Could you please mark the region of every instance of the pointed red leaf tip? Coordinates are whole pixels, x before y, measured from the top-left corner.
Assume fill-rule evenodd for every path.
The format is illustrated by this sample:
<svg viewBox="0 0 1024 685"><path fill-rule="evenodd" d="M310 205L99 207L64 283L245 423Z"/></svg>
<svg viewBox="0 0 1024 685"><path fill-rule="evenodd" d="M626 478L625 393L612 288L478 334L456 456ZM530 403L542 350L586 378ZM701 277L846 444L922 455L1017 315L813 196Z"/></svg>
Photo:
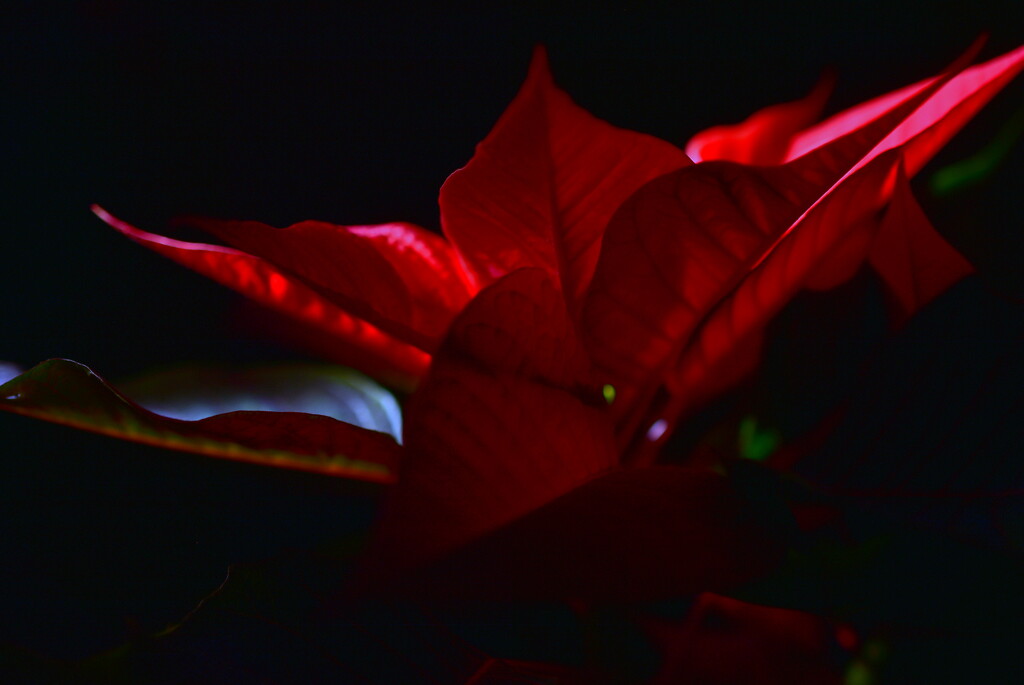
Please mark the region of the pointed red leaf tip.
<svg viewBox="0 0 1024 685"><path fill-rule="evenodd" d="M928 160L986 104L1024 68L1024 46L981 64L965 69L948 80L920 107L875 148L872 157L886 150L902 146L908 176L913 177ZM888 111L941 81L942 77L938 76L898 90L842 112L801 133L792 140L787 159L793 160L854 129L883 113Z"/></svg>
<svg viewBox="0 0 1024 685"><path fill-rule="evenodd" d="M896 304L895 318L897 325L902 325L915 313L958 281L974 272L974 267L936 232L913 195L905 169L900 166L893 198L885 214L869 255L870 262L889 287Z"/></svg>
<svg viewBox="0 0 1024 685"><path fill-rule="evenodd" d="M251 221L227 221L189 217L180 221L202 229L241 250L270 262L340 308L374 325L398 339L430 352L438 345L452 318L470 298L470 290L452 249L444 239L416 226L400 223L365 226L340 226L317 221L306 221L281 229Z"/></svg>
<svg viewBox="0 0 1024 685"><path fill-rule="evenodd" d="M806 97L797 101L769 107L755 113L739 125L714 127L694 136L685 147L693 161L725 160L764 165L792 161L825 144L847 134L893 109L935 83L938 76L904 87L843 111L812 127L833 84L830 74ZM1020 71L1024 63L1024 47L968 69L953 78L877 147L876 154L899 145L931 127L932 132L905 149L909 175L913 176L959 129ZM943 119L942 126L935 127L938 116Z"/></svg>
<svg viewBox="0 0 1024 685"><path fill-rule="evenodd" d="M684 153L673 145L650 136L621 129L599 120L575 104L551 79L545 50L536 48L525 84L466 166L452 174L441 189L440 202L443 231L457 249L475 284L483 286L520 267L533 266L543 268L560 287L572 309L580 300L593 274L606 224L620 204L646 181L691 163Z"/></svg>
<svg viewBox="0 0 1024 685"><path fill-rule="evenodd" d="M403 474L390 493L367 564L369 576L390 576L432 560L530 512L616 465L616 457L604 402L597 391L588 391L589 368L558 290L543 269L532 268L516 271L481 291L453 323L447 339L437 353L426 377L405 408Z"/></svg>
<svg viewBox="0 0 1024 685"><path fill-rule="evenodd" d="M799 100L773 105L756 112L739 124L712 127L695 135L686 145L686 154L695 162L714 160L728 160L746 164L769 165L782 163L786 159L793 137L817 121L834 86L835 74L828 70L809 94Z"/></svg>
<svg viewBox="0 0 1024 685"><path fill-rule="evenodd" d="M195 421L171 419L146 410L126 398L87 367L67 360L53 359L42 363L3 385L0 394L0 410L37 418L101 434L165 448L240 461L384 483L393 481L400 448L391 436L351 425L326 416L288 412L236 411Z"/></svg>
<svg viewBox="0 0 1024 685"><path fill-rule="evenodd" d="M865 124L783 166L752 167L726 162L709 162L672 172L646 185L626 201L610 222L581 319L587 345L605 381L615 385L619 435L627 441L656 417L672 425L689 400L702 394L692 384L701 383L713 367L701 361L702 372L684 371L684 350L701 349L722 363L808 279L820 279L815 267L888 200L895 185L895 167L901 156L911 154L919 163L971 113L1024 64L1024 52L1017 51L964 79L955 66ZM646 416L640 413L659 387L667 382L675 394L668 415ZM959 100L945 96L935 101L936 94L946 93L950 81L958 79ZM715 315L720 321L706 333L701 332Z"/></svg>
<svg viewBox="0 0 1024 685"><path fill-rule="evenodd" d="M430 355L407 341L387 332L339 306L294 274L262 258L229 247L180 241L143 231L111 215L95 204L91 209L104 222L138 243L243 294L264 305L281 311L315 326L329 335L357 348L362 354L349 363L370 375L379 376L382 368L387 371L385 380L412 387L429 365ZM394 238L385 231L366 240L378 244ZM421 271L410 270L408 277L424 277ZM396 242L400 243L405 231L398 229ZM457 288L453 285L451 297L458 297ZM396 270L390 266L390 272L383 270L390 275ZM410 237L413 244L418 233ZM372 230L380 227L360 227ZM399 246L395 252L407 249Z"/></svg>

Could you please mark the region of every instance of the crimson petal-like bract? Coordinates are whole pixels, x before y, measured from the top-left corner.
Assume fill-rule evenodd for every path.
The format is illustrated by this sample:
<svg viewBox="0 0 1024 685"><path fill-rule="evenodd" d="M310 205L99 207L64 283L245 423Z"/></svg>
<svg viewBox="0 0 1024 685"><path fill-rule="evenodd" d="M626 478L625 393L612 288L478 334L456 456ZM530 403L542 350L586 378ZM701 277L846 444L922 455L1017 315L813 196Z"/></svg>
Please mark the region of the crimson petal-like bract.
<svg viewBox="0 0 1024 685"><path fill-rule="evenodd" d="M456 319L426 378L407 406L402 476L391 491L358 587L483 599L517 597L617 599L672 596L746 580L777 559L778 547L725 478L709 471L671 467L620 469L606 405L592 384L589 365L559 292L541 268L518 270L483 290ZM615 559L607 559L609 549L617 550Z"/></svg>
<svg viewBox="0 0 1024 685"><path fill-rule="evenodd" d="M655 137L616 128L583 110L552 82L544 52L536 50L525 84L466 167L452 174L441 189L440 200L443 230L460 254L475 283L481 287L520 267L542 267L562 289L571 311L583 295L596 265L605 226L619 205L646 181L692 163L680 149Z"/></svg>
<svg viewBox="0 0 1024 685"><path fill-rule="evenodd" d="M281 229L250 221L224 221L201 218L189 218L182 221L201 228L239 249L270 262L342 309L372 324L400 340L430 353L439 343L452 318L469 299L471 293L452 249L444 239L416 226L400 223L366 226L340 226L317 221L306 221Z"/></svg>
<svg viewBox="0 0 1024 685"><path fill-rule="evenodd" d="M94 207L93 211L108 224L131 239L185 266L211 278L249 297L259 303L282 311L317 327L344 344L352 346L358 354L352 356L352 365L393 384L412 387L429 364L429 354L339 307L296 277L268 261L236 249L222 246L181 241L143 231L112 216L100 207Z"/></svg>
<svg viewBox="0 0 1024 685"><path fill-rule="evenodd" d="M999 59L966 73L953 67L881 116L785 165L774 167L750 167L727 162L710 162L672 172L646 185L625 203L610 223L582 319L589 349L605 378L619 391L617 414L629 416L640 394L649 401L657 385L670 384L675 408L662 418L672 422L684 406L692 407L694 384L704 382L685 369L684 349L714 347L714 357L722 358L756 332L755 319L764 322L793 294L801 279L811 278L815 265L885 203L895 185L894 169L908 154L920 163L961 126L982 95L988 97L1024 66L1024 48ZM620 425L620 437L628 440L643 419L634 413ZM697 343L694 338L714 314L720 321ZM726 318L740 313L746 318L741 325ZM956 80L955 97L950 95L949 79Z"/></svg>
<svg viewBox="0 0 1024 685"><path fill-rule="evenodd" d="M959 280L973 272L975 268L936 232L913 195L905 172L901 166L898 174L894 193L868 256L871 264L887 284L898 307L896 317L898 323L905 323L908 318Z"/></svg>
<svg viewBox="0 0 1024 685"><path fill-rule="evenodd" d="M874 152L877 154L892 147L903 146L909 176L914 176L927 161L990 100L1018 74L1024 66L1024 46L983 63L966 69L947 81L928 101L926 105L918 109L884 140ZM800 133L791 140L787 161L793 160L859 127L862 123L911 99L923 91L934 86L942 77L934 77L850 108Z"/></svg>
<svg viewBox="0 0 1024 685"><path fill-rule="evenodd" d="M600 394L589 391L592 401L586 403L589 366L556 288L542 269L533 268L516 271L481 291L452 324L447 340L435 355L430 369L406 407L404 421L404 456L402 477L393 489L381 526L380 537L390 549L399 550L407 566L429 561L548 502L616 464L616 457Z"/></svg>
<svg viewBox="0 0 1024 685"><path fill-rule="evenodd" d="M728 160L747 164L764 165L778 164L785 160L790 148L792 138L816 122L834 85L834 76L828 72L809 94L798 100L773 105L757 111L739 124L714 126L693 136L685 147L687 155L695 162L715 160Z"/></svg>

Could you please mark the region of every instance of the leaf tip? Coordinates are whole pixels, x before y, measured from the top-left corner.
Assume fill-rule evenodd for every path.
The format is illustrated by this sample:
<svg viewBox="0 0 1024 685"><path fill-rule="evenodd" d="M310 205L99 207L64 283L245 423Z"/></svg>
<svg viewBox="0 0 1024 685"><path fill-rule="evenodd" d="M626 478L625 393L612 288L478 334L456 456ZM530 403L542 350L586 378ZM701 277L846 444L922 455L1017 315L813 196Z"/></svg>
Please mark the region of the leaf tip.
<svg viewBox="0 0 1024 685"><path fill-rule="evenodd" d="M138 231L133 227L109 213L109 212L99 205L94 203L90 205L90 209L100 220L121 233L130 235Z"/></svg>
<svg viewBox="0 0 1024 685"><path fill-rule="evenodd" d="M528 83L536 81L550 85L554 82L551 72L548 51L547 47L542 44L536 44L533 49L530 64L526 81Z"/></svg>

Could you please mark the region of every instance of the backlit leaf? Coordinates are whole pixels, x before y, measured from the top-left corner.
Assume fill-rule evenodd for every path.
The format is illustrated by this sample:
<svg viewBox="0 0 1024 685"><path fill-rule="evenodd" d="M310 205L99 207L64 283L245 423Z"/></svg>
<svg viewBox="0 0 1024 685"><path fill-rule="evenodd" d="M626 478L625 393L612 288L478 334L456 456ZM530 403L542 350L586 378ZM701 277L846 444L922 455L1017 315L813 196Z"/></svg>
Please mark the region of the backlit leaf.
<svg viewBox="0 0 1024 685"><path fill-rule="evenodd" d="M951 79L929 98L927 104L915 112L876 148L875 155L912 139L917 139L904 150L908 167L908 175L912 176L965 124L997 93L1024 68L1024 48L1019 48L1006 54L965 70ZM793 139L787 159L793 160L826 143L844 135L884 112L889 111L935 85L943 77L934 77L850 108L806 130Z"/></svg>
<svg viewBox="0 0 1024 685"><path fill-rule="evenodd" d="M650 402L659 385L667 382L673 396L661 417L671 424L698 399L705 398L722 370L737 366L730 358L810 278L821 260L844 244L850 233L873 225L865 221L884 204L894 188L896 164L909 153L919 164L989 96L1024 65L1024 50L1018 50L964 79L952 69L868 123L780 167L749 167L726 162L710 162L673 172L647 184L623 205L606 232L601 258L581 316L588 345L605 380L617 386L620 437L647 429L641 416L628 413L636 407L639 396ZM950 78L960 78L953 92L944 87Z"/></svg>
<svg viewBox="0 0 1024 685"><path fill-rule="evenodd" d="M359 587L437 597L446 594L467 598L611 598L670 596L738 582L774 561L777 548L751 510L723 477L710 472L680 469L618 470L604 390L590 382L590 368L558 291L541 269L522 269L483 290L454 323L426 378L407 406L402 478L391 490Z"/></svg>
<svg viewBox="0 0 1024 685"><path fill-rule="evenodd" d="M696 134L686 145L687 155L695 162L715 160L727 160L749 164L764 165L779 164L786 159L792 137L816 122L834 85L835 77L830 71L824 76L810 93L799 100L773 105L756 112L739 124L716 126Z"/></svg>
<svg viewBox="0 0 1024 685"><path fill-rule="evenodd" d="M384 331L334 304L293 275L260 258L232 248L207 244L179 241L143 231L112 216L95 205L92 210L109 225L133 240L179 263L246 295L259 303L282 311L317 327L327 334L356 347L362 352L360 368L370 373L385 367L404 385L413 385L429 363L429 355L422 350Z"/></svg>
<svg viewBox="0 0 1024 685"><path fill-rule="evenodd" d="M647 135L616 128L592 116L572 102L552 81L544 51L536 50L526 82L487 138L478 145L474 156L467 166L451 175L442 188L440 198L443 230L459 251L477 286L483 286L520 267L541 266L562 289L569 304L577 303L590 280L600 249L602 234L612 214L625 199L648 180L691 163L683 152L670 144Z"/></svg>
<svg viewBox="0 0 1024 685"><path fill-rule="evenodd" d="M536 509L614 465L616 460L600 388L587 386L589 367L558 292L542 269L521 269L482 291L455 320L425 379L406 405L402 478L390 492L378 535L378 559L389 565L413 565L425 562Z"/></svg>
<svg viewBox="0 0 1024 685"><path fill-rule="evenodd" d="M199 227L239 249L272 263L344 310L374 325L401 340L429 352L439 343L451 319L469 299L470 291L453 250L444 239L416 226L400 223L365 226L340 226L317 221L306 221L281 229L251 221L227 221L190 217L180 221Z"/></svg>
<svg viewBox="0 0 1024 685"><path fill-rule="evenodd" d="M898 321L902 323L953 284L974 271L973 266L937 233L914 197L906 176L901 167L892 200L883 219L869 256L872 265L889 287L898 307Z"/></svg>

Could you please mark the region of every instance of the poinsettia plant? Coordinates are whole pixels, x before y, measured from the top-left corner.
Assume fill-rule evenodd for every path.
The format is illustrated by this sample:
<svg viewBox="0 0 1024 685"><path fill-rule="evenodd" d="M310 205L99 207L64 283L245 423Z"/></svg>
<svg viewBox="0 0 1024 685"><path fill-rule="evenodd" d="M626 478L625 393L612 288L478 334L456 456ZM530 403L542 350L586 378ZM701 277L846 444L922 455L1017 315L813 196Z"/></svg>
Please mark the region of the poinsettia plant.
<svg viewBox="0 0 1024 685"><path fill-rule="evenodd" d="M467 165L450 176L439 193L443 236L405 222L349 227L308 220L282 229L255 222L183 218L227 245L186 242L138 229L97 206L93 211L111 227L152 250L318 328L353 367L408 395L403 407L381 386L350 371L309 367L150 379L115 387L79 363L52 359L6 382L0 395L3 410L173 449L386 484L378 521L350 571L330 588L328 606L339 613L371 600L522 601L551 600L579 607L700 596L683 622L646 622L666 651L661 680L689 675L705 682L731 682L701 645L749 658L748 631L776 636L792 650L750 657L801 682L835 682L835 671L818 662L802 672L794 664L824 651L822 619L787 609L759 608L722 595L768 577L792 555L792 530L817 528L814 503L791 499L765 504L730 454L708 447L681 454L671 443L695 414L748 377L759 366L768 325L800 291L835 289L869 264L887 288L892 322L899 327L974 268L932 228L914 198L909 181L955 133L1024 67L1024 48L971 67L977 47L937 75L819 121L829 86L826 81L800 101L765 108L741 123L700 132L684 149L644 134L619 129L585 112L554 84L543 50L536 51L525 84ZM470 658L478 675L570 682L576 676L553 666ZM707 613L737 617L743 633L723 642L700 627ZM200 390L179 397L181 386L205 380L240 392L196 408ZM786 445L770 465L783 474L810 449ZM318 386L336 412L327 417L300 390ZM740 443L763 439L748 422L740 431ZM483 682L470 674L452 675L460 682Z"/></svg>

